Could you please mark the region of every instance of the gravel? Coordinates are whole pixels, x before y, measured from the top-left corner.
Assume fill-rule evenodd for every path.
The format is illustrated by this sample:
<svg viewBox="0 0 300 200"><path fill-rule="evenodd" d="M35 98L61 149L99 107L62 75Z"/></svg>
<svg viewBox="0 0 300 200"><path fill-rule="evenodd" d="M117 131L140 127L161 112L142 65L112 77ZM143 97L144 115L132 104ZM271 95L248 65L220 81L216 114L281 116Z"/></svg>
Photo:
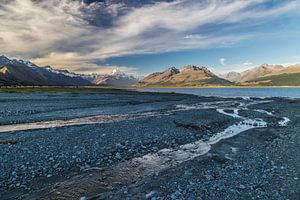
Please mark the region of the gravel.
<svg viewBox="0 0 300 200"><path fill-rule="evenodd" d="M99 173L106 172L118 165L147 154L154 153L164 148L175 149L179 146L201 140L207 140L214 134L241 120L220 113L212 109L184 110L166 115L147 117L103 124L72 126L56 128L5 133L0 134L0 198L5 199L15 199L27 194L34 194L49 185L55 189L57 184L74 176L88 174L95 170ZM107 198L114 199L267 199L296 199L300 196L299 191L299 172L300 158L299 141L300 107L299 100L292 100L273 98L271 103L253 105L247 110L239 111L242 116L252 118L263 118L268 124L268 128L252 129L213 145L209 153L194 159L142 177L133 183L120 185L103 191L108 194ZM226 100L231 101L232 99L198 97L189 95L140 93L120 94L78 94L66 93L50 94L46 93L26 94L22 101L23 94L2 94L0 96L1 105L0 124L7 124L31 122L40 120L66 119L103 114L138 113L149 112L167 112L176 109L176 105L191 105L201 102ZM87 199L98 194L86 191L79 194L73 199ZM280 127L276 122L283 117L289 117L292 121L285 127ZM274 118L263 113L251 112L251 109L263 109L274 113ZM106 177L101 176L107 187L110 183L105 182ZM57 189L57 195L62 194Z"/></svg>

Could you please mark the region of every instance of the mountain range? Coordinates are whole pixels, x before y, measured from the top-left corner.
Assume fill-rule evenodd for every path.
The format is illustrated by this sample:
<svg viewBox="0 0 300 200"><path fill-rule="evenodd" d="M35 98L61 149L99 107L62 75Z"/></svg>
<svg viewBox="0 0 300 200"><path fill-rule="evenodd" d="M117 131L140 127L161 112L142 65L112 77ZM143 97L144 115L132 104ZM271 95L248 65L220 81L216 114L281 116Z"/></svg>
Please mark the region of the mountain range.
<svg viewBox="0 0 300 200"><path fill-rule="evenodd" d="M138 79L133 76L123 73L115 69L111 74L101 75L103 74L78 74L64 70L60 70L51 68L50 66L40 67L28 61L14 59L10 59L4 56L0 56L0 86L3 85L9 86L11 85L34 86L90 86L94 85L109 86L120 86L131 85L137 83Z"/></svg>
<svg viewBox="0 0 300 200"><path fill-rule="evenodd" d="M287 67L280 65L275 65L263 64L263 65L241 72L231 72L218 76L210 71L205 67L198 67L191 65L178 69L174 67L167 69L166 71L153 73L146 77L138 83L138 86L178 86L182 87L213 86L228 86L232 85L239 86L300 86L300 64L296 65L292 65Z"/></svg>
<svg viewBox="0 0 300 200"><path fill-rule="evenodd" d="M213 73L205 67L197 67L192 65L188 65L188 66L178 69L174 67L167 69L166 71L153 73L146 77L137 84L140 86L184 86L188 87L199 86L206 86L210 85L213 86L228 85L232 85L232 82L229 81L219 77Z"/></svg>
<svg viewBox="0 0 300 200"><path fill-rule="evenodd" d="M287 67L285 67L281 65L274 65L264 64L262 65L245 71L240 73L236 72L230 72L220 76L223 78L235 83L237 85L246 85L271 86L300 86L300 64L296 65L292 65Z"/></svg>
<svg viewBox="0 0 300 200"><path fill-rule="evenodd" d="M198 67L193 65L189 65L178 69L176 67L172 67L162 72L156 72L149 75L140 80L134 76L126 74L117 69L114 69L111 74L78 74L64 70L54 69L50 66L40 67L29 61L10 59L4 56L0 56L0 85L9 86L13 85L28 86L93 86L97 85L102 86L125 86L148 87L171 87L175 86L183 87L218 86L300 86L300 64L286 67L279 65L272 65L266 64L241 72L230 72L226 74L220 75L215 74L205 67Z"/></svg>
<svg viewBox="0 0 300 200"><path fill-rule="evenodd" d="M134 77L136 76L126 74L117 69L115 69L110 73L112 74L96 74L81 76L88 80L94 84L102 86L127 86L136 84L138 82L138 78Z"/></svg>

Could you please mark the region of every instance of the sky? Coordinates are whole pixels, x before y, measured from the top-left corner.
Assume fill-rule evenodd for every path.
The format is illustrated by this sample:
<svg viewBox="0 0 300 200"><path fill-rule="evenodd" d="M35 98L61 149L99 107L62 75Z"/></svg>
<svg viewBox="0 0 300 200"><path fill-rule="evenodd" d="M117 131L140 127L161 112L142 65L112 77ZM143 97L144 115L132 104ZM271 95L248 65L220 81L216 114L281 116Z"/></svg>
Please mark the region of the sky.
<svg viewBox="0 0 300 200"><path fill-rule="evenodd" d="M173 66L178 68L190 64L198 66L206 66L214 72L219 74L231 71L242 71L265 63L289 65L300 63L300 0L96 0L0 0L0 54L16 58L28 59L41 66L50 65L55 68L66 69L80 73L108 73L117 68L126 73L140 75L146 75L153 72L162 71Z"/></svg>

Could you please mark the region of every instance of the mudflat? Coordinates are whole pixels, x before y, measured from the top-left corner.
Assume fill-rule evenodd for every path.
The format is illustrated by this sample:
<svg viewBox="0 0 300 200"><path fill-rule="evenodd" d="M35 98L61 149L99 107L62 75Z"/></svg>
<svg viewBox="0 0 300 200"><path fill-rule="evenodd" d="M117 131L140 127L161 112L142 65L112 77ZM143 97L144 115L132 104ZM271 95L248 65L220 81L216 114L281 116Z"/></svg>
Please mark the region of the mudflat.
<svg viewBox="0 0 300 200"><path fill-rule="evenodd" d="M64 90L41 89L36 92L29 90L21 93L17 90L12 91L4 90L0 94L0 199L7 199L214 199L297 199L300 195L300 147L299 133L300 127L300 100L288 98L230 98L208 97L171 93L153 93L97 88L83 89L69 88Z"/></svg>

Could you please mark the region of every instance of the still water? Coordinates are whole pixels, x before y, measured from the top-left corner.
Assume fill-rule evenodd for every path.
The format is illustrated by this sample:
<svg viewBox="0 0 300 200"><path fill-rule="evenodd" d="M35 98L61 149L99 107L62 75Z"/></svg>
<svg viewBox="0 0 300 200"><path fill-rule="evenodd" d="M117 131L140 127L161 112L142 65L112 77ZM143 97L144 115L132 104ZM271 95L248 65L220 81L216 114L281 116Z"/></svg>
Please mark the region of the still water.
<svg viewBox="0 0 300 200"><path fill-rule="evenodd" d="M161 92L171 92L188 94L192 94L202 96L208 96L229 97L283 97L296 98L300 98L300 88L140 88L136 90L139 91Z"/></svg>

